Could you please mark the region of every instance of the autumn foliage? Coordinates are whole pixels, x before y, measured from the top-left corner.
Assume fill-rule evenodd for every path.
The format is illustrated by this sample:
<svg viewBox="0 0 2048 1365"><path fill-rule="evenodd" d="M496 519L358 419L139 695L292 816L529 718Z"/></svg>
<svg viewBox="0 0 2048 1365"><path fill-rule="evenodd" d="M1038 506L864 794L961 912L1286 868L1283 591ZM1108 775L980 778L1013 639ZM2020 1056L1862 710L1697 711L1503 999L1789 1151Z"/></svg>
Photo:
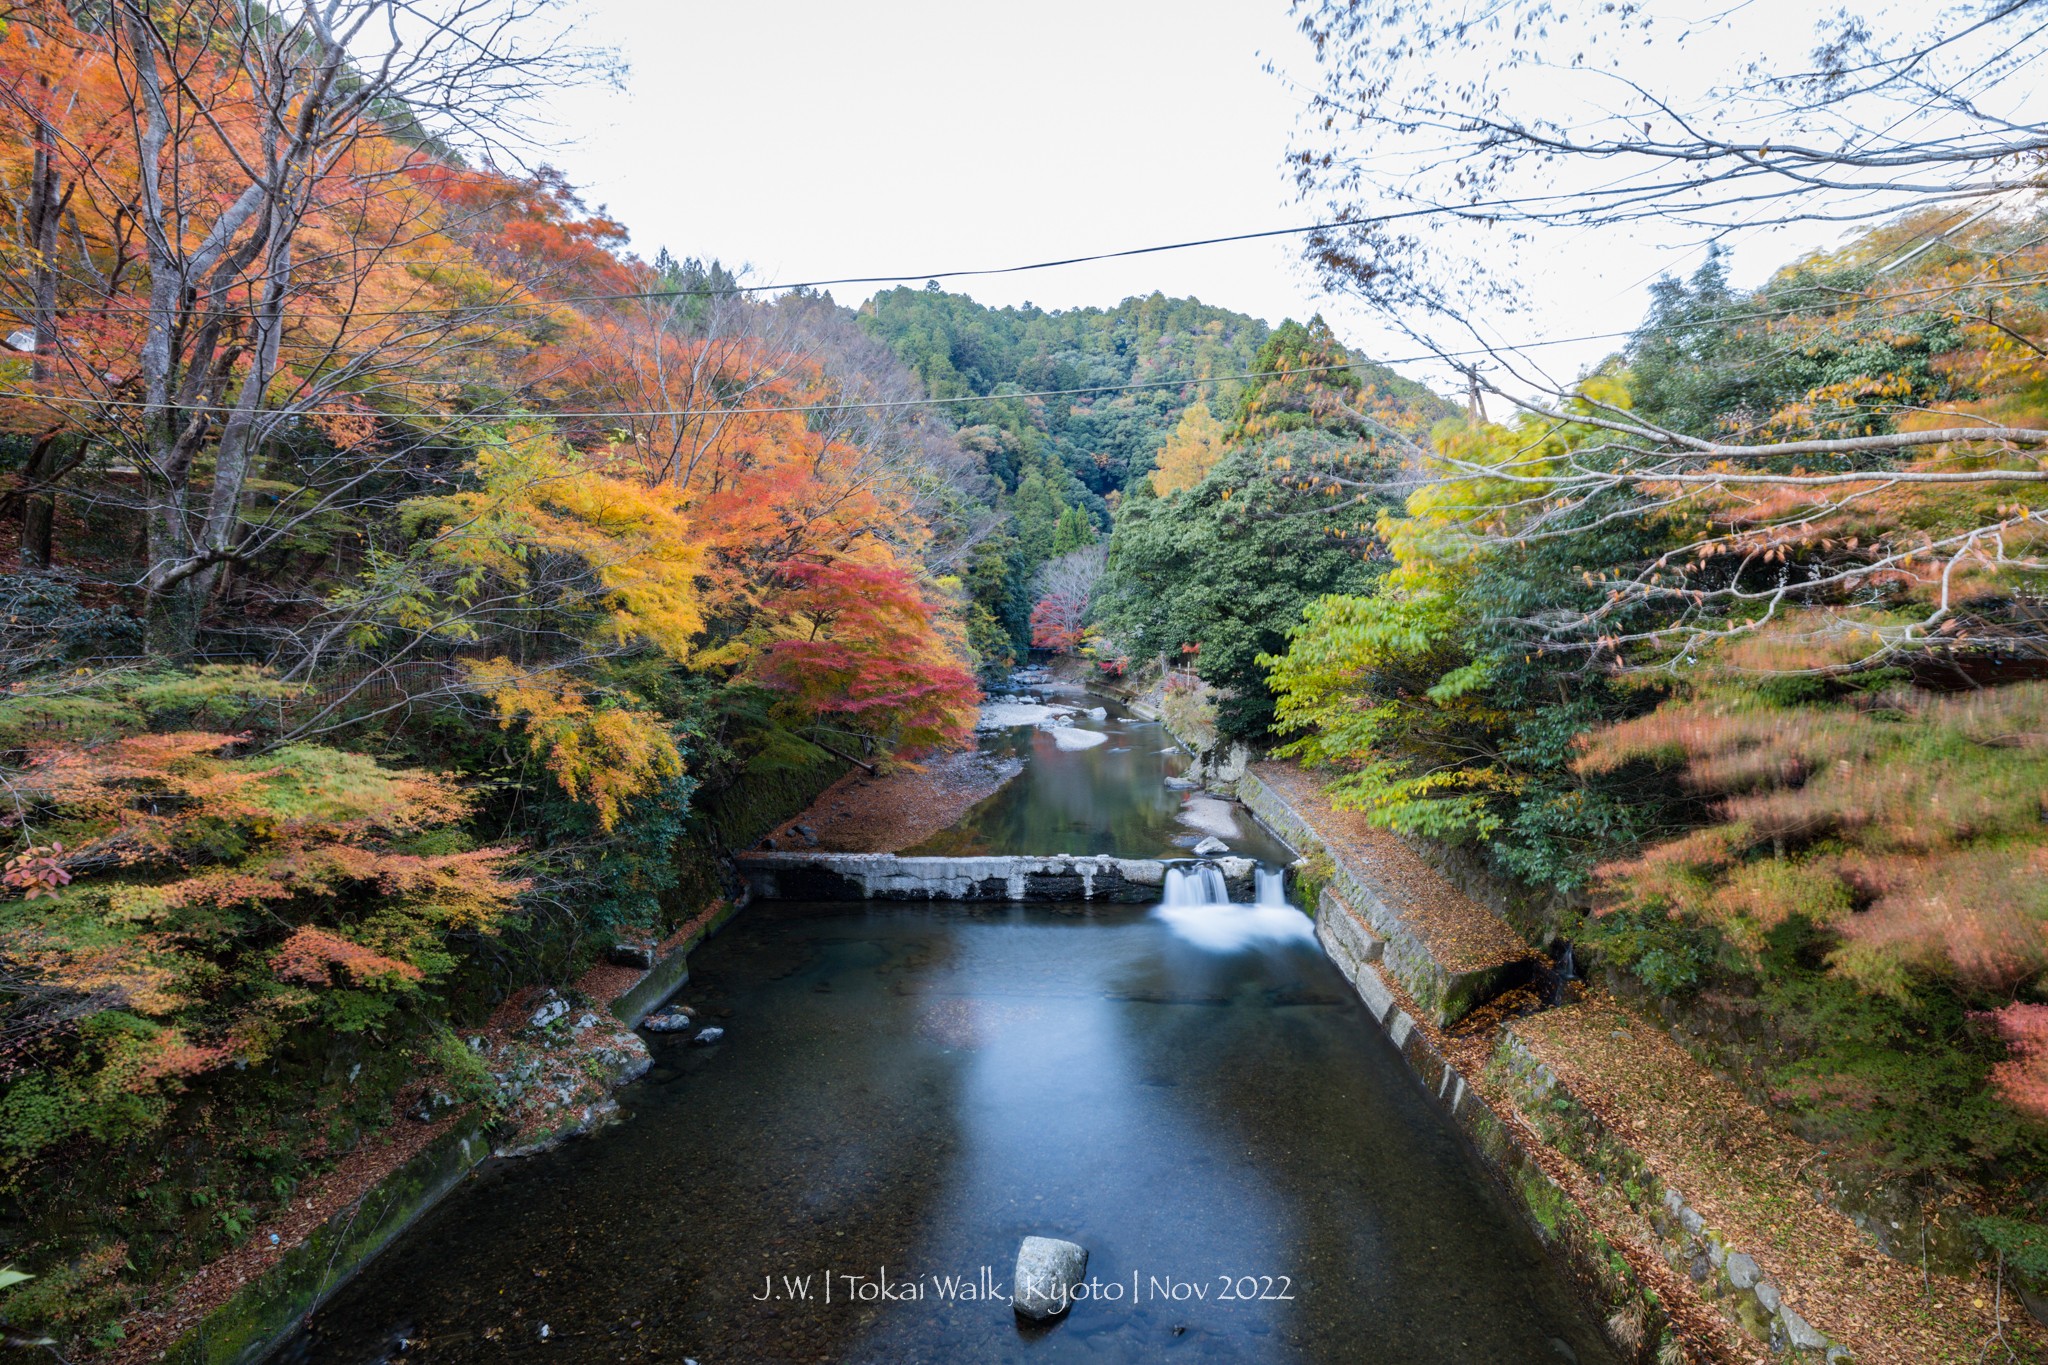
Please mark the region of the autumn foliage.
<svg viewBox="0 0 2048 1365"><path fill-rule="evenodd" d="M1713 801L1718 820L1601 872L1607 904L1642 904L1711 921L1747 950L1759 952L1768 933L1795 916L1839 936L1832 968L1871 990L1904 996L1918 975L1953 979L1971 990L2007 994L2048 970L2048 843L2040 838L2042 790L2048 790L2048 685L2027 683L1989 693L1944 699L1906 692L1884 695L1865 708L1774 708L1727 698L1673 705L1590 736L1580 765L1590 774L1636 759L1673 764L1690 790Z"/></svg>
<svg viewBox="0 0 2048 1365"><path fill-rule="evenodd" d="M825 565L794 563L783 566L786 588L771 598L777 616L770 640L759 649L752 669L758 680L807 711L857 735L913 751L963 745L971 734L979 691L969 673L956 662L958 645L935 632L939 609L903 570L890 564L866 565L843 560Z"/></svg>
<svg viewBox="0 0 2048 1365"><path fill-rule="evenodd" d="M1086 600L1066 591L1052 591L1043 596L1034 604L1030 619L1033 647L1061 653L1073 652L1083 638L1083 618L1088 604Z"/></svg>
<svg viewBox="0 0 2048 1365"><path fill-rule="evenodd" d="M0 960L11 990L28 1004L12 1012L0 1069L12 1081L0 1106L15 1163L82 1132L142 1134L164 1117L168 1099L192 1079L227 1065L260 1062L286 1031L304 1022L349 1032L375 1027L454 964L453 936L491 933L522 891L504 847L413 847L423 837L462 818L470 802L447 780L426 772L391 769L364 756L311 745L247 754L236 736L176 730L123 735L97 744L33 744L14 779L27 824L60 835L64 883L0 907Z"/></svg>

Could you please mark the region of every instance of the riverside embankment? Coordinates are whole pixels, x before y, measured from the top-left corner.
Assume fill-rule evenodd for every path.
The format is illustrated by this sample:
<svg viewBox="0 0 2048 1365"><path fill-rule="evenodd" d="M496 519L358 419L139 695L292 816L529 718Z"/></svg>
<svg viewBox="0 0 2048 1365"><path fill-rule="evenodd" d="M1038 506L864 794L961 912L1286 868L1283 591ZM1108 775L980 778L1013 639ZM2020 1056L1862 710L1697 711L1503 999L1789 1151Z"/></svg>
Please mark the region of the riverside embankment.
<svg viewBox="0 0 2048 1365"><path fill-rule="evenodd" d="M688 980L691 953L742 909L745 888L731 869L727 847L752 842L830 787L845 765L833 763L748 776L705 800L692 829L673 851L683 874L666 910L669 927L569 980L520 987L465 1036L481 1064L488 1091L459 1097L415 1085L382 1130L358 1134L350 1151L328 1171L300 1188L276 1216L255 1227L234 1251L202 1269L159 1302L123 1321L120 1338L97 1358L119 1365L161 1360L199 1365L244 1365L265 1358L315 1310L495 1154L538 1155L617 1120L616 1089L647 1072L651 1055L635 1027Z"/></svg>
<svg viewBox="0 0 2048 1365"><path fill-rule="evenodd" d="M2009 1349L2013 1360L2048 1359L2045 1335L1968 1256L1929 1256L1958 1240L1958 1211L1896 1206L1831 1167L1829 1153L1794 1135L1714 1066L1683 1018L1648 1015L1565 971L1541 950L1563 948L1556 908L1489 879L1470 859L1373 828L1361 813L1332 809L1315 774L1220 747L1211 733L1177 732L1206 778L1227 788L1303 855L1295 870L1300 894L1317 908L1317 937L1424 1085L1467 1136L1570 1272L1620 1354L1655 1354L1661 1337L1697 1360L1834 1359L1964 1362ZM1174 729L1175 716L1155 698L1125 700Z"/></svg>
<svg viewBox="0 0 2048 1365"><path fill-rule="evenodd" d="M1828 1153L1798 1138L1687 1049L1666 1022L1632 1010L1597 986L1568 981L1493 910L1464 892L1427 849L1371 827L1361 814L1331 808L1316 777L1288 763L1252 764L1236 786L1246 804L1300 849L1318 903L1317 937L1426 1089L1473 1143L1602 1317L1609 1340L1624 1358L1676 1349L1699 1361L1844 1360L1897 1363L2042 1359L2048 1339L1983 1273L1943 1273L1865 1229L1828 1180Z"/></svg>

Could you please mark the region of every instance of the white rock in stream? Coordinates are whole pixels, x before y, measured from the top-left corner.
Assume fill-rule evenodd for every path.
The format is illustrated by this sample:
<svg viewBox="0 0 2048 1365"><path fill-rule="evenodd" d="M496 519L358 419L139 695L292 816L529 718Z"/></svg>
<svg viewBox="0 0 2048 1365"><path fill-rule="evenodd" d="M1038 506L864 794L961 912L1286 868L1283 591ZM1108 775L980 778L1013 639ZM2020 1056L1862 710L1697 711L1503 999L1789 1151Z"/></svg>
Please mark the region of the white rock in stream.
<svg viewBox="0 0 2048 1365"><path fill-rule="evenodd" d="M1049 706L1018 700L1006 700L983 704L976 728L988 730L1041 724L1071 715L1071 708Z"/></svg>
<svg viewBox="0 0 2048 1365"><path fill-rule="evenodd" d="M1076 751L1094 747L1106 743L1109 737L1105 732L1087 730L1063 725L1051 729L1056 746L1063 751Z"/></svg>
<svg viewBox="0 0 2048 1365"><path fill-rule="evenodd" d="M1229 802L1210 796L1192 796L1185 799L1181 810L1176 817L1179 822L1203 833L1227 840L1242 838L1243 832L1235 816L1233 805Z"/></svg>
<svg viewBox="0 0 2048 1365"><path fill-rule="evenodd" d="M1085 1273L1089 1252L1071 1241L1027 1235L1021 1243L1013 1278L1013 1308L1016 1313L1035 1320L1046 1320L1066 1312Z"/></svg>

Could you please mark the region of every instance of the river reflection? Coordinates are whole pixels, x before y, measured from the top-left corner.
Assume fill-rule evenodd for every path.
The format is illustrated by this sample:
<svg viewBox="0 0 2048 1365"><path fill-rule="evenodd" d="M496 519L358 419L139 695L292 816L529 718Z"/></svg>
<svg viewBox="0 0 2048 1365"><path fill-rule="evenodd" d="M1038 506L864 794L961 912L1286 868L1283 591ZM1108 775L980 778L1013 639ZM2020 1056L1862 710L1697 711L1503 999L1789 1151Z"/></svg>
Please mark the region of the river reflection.
<svg viewBox="0 0 2048 1365"><path fill-rule="evenodd" d="M1543 1362L1607 1360L1528 1233L1507 1211L1336 972L1308 942L1274 942L1223 953L1183 940L1144 907L832 907L760 904L698 953L686 997L730 1031L715 1048L657 1038L657 1071L625 1093L626 1123L549 1156L497 1166L444 1203L323 1311L290 1352L303 1361L366 1362L395 1354L436 1362L694 1360L703 1365L772 1365L776 1362ZM1102 1293L1049 1329L1020 1329L1006 1301L939 1296L932 1276L1006 1285L1019 1239L1036 1232L1083 1243ZM884 1266L897 1293L916 1282L923 1298L874 1298Z"/></svg>
<svg viewBox="0 0 2048 1365"><path fill-rule="evenodd" d="M968 812L959 822L904 853L952 856L987 854L1109 854L1131 858L1183 857L1204 832L1178 819L1190 795L1166 787L1166 779L1184 774L1190 762L1159 723L1140 720L1115 703L1076 694L1065 699L1080 707L1104 709L1103 720L1081 713L1070 722L1075 727L1108 733L1107 742L1085 749L1061 750L1052 732L1025 726L988 733L979 740L985 751L1026 759L1024 771L1003 789ZM1235 813L1238 833L1225 837L1233 852L1276 866L1292 859L1285 847L1240 809Z"/></svg>

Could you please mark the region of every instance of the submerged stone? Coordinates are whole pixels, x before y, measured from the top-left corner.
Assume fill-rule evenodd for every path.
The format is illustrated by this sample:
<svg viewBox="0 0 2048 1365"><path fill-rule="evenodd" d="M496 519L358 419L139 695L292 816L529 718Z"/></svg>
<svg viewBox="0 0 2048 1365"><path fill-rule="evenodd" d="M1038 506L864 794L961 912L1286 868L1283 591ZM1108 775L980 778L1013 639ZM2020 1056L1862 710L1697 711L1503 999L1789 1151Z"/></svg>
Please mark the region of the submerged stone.
<svg viewBox="0 0 2048 1365"><path fill-rule="evenodd" d="M1067 1312L1086 1269L1089 1252L1071 1241L1028 1235L1021 1243L1013 1278L1013 1308L1016 1313L1034 1320L1046 1320Z"/></svg>

